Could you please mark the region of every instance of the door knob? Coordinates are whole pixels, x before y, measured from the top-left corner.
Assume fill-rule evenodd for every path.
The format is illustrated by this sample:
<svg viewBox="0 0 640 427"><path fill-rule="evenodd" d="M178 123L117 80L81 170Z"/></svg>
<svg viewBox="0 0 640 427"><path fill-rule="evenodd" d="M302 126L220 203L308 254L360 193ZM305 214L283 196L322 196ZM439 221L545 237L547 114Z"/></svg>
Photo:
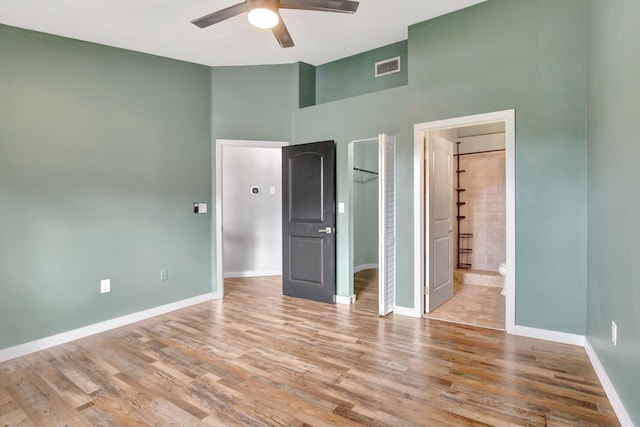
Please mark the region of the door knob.
<svg viewBox="0 0 640 427"><path fill-rule="evenodd" d="M328 227L320 229L317 231L321 233L332 234L333 230L332 227Z"/></svg>

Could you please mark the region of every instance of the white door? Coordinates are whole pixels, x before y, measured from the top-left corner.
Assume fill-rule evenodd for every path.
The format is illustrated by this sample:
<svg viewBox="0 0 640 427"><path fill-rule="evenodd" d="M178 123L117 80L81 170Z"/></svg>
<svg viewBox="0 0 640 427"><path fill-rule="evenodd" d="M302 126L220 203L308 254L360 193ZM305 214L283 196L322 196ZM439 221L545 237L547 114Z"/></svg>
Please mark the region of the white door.
<svg viewBox="0 0 640 427"><path fill-rule="evenodd" d="M426 296L425 305L427 312L430 312L445 302L453 296L453 223L454 219L453 206L453 144L435 132L431 132L426 139L426 157L427 161L426 176L426 211L425 266L425 276L428 283L428 292Z"/></svg>
<svg viewBox="0 0 640 427"><path fill-rule="evenodd" d="M379 196L379 291L379 315L384 316L392 312L395 302L396 252L395 248L396 232L396 191L395 168L396 140L394 136L382 134L379 137Z"/></svg>

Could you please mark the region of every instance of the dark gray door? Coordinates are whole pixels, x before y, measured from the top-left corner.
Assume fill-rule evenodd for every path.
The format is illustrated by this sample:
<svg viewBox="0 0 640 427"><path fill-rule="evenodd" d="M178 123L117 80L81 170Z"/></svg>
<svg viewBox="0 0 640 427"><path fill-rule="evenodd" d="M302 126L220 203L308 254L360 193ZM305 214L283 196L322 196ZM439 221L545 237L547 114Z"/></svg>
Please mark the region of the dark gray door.
<svg viewBox="0 0 640 427"><path fill-rule="evenodd" d="M329 303L335 303L335 281L336 271L335 248L335 148L333 140L315 143L287 146L282 148L283 207L282 211L283 223L283 295Z"/></svg>

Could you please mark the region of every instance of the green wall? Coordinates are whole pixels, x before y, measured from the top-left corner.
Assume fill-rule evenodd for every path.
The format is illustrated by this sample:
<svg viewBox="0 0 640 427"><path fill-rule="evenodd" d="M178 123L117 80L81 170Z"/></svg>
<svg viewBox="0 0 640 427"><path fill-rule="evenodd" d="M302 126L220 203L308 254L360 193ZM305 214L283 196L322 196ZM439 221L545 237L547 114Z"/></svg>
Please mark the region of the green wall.
<svg viewBox="0 0 640 427"><path fill-rule="evenodd" d="M239 66L229 67L216 67L211 70L211 82L212 102L211 106L213 139L234 139L292 141L293 132L293 110L298 104L298 90L297 86L298 72L298 64L289 64L285 65L264 65L248 67Z"/></svg>
<svg viewBox="0 0 640 427"><path fill-rule="evenodd" d="M316 95L315 99L318 104L393 88L407 84L408 68L407 41L406 40L317 66L315 71ZM400 72L375 78L375 63L400 56Z"/></svg>
<svg viewBox="0 0 640 427"><path fill-rule="evenodd" d="M378 247L379 239L379 205L378 201L379 185L379 179L375 175L354 171L353 196L353 207L354 211L353 222L354 246L353 251L354 267L365 265L378 264L379 251ZM364 142L354 143L354 157L353 161L354 167L370 171L377 172L379 167L378 162L378 154L379 148L376 138L373 142Z"/></svg>
<svg viewBox="0 0 640 427"><path fill-rule="evenodd" d="M584 335L586 324L586 162L585 132L586 36L584 1L516 0L491 0L485 3L409 27L409 85L298 110L296 116L296 143L332 138L338 142L338 200L346 201L346 146L350 140L372 137L382 132L397 135L398 237L397 304L406 307L413 307L413 124L429 121L515 108L516 112L516 259L517 265L516 324ZM338 293L349 296L349 267L346 258L338 256ZM348 235L338 233L338 254L348 251ZM347 229L346 215L338 215L338 229Z"/></svg>
<svg viewBox="0 0 640 427"><path fill-rule="evenodd" d="M190 213L193 201L210 201L210 73L205 67L8 27L0 27L0 231L0 349L211 291L210 270L210 216ZM99 294L99 279L111 278L112 292L104 295ZM163 267L169 270L169 281L160 282L158 274Z"/></svg>
<svg viewBox="0 0 640 427"><path fill-rule="evenodd" d="M299 98L299 108L311 106L316 104L316 67L306 63L300 62L296 65L298 66Z"/></svg>
<svg viewBox="0 0 640 427"><path fill-rule="evenodd" d="M635 423L640 423L640 409L635 405L640 377L633 361L640 348L638 273L631 267L639 254L632 226L639 203L635 194L635 163L640 154L632 124L640 114L635 88L640 69L635 28L640 6L636 0L563 0L493 0L410 27L404 60L405 83L372 89L361 75L373 56L390 57L385 47L318 67L320 105L298 108L315 102L307 81L317 69L305 64L209 68L142 54L0 26L0 344L3 348L211 291L210 216L190 214L192 201L210 201L211 141L217 139L279 140L300 143L329 139L337 140L338 201L347 202L347 144L384 133L397 135L398 237L397 304L413 307L413 125L422 122L507 109L516 109L516 324L587 335ZM355 207L347 205L347 213L338 215L338 295L349 296L353 291L348 258L348 213ZM98 281L112 278L112 293L100 296ZM610 320L618 322L618 347L610 344ZM369 88L344 95L354 81ZM161 268L169 269L169 282L158 281Z"/></svg>
<svg viewBox="0 0 640 427"><path fill-rule="evenodd" d="M212 140L220 139L243 140L265 140L293 142L293 111L298 105L298 86L299 64L250 66L218 67L211 69L211 87L212 99L211 108ZM216 242L212 241L212 254L216 251ZM216 265L212 266L216 277ZM217 282L214 286L217 290Z"/></svg>
<svg viewBox="0 0 640 427"><path fill-rule="evenodd" d="M637 0L614 0L606 2L588 0L588 7L588 196L588 309L587 336L608 374L634 423L640 426L640 406L637 401L640 394L640 370L636 361L640 350L640 277L636 263L640 257L636 225L640 206L638 195L638 161L640 157L640 145L637 139L637 124L640 113L638 78L640 74L640 55L638 55L640 4ZM611 341L611 320L618 324L618 341L615 347Z"/></svg>
<svg viewBox="0 0 640 427"><path fill-rule="evenodd" d="M337 214L337 294L343 296L353 295L352 271L349 264L349 232L348 216L353 207L348 205L348 145L351 141L378 137L379 132L398 136L399 144L404 145L397 150L398 162L397 181L399 204L398 214L404 213L404 217L398 218L398 254L397 261L398 305L410 307L413 305L412 275L413 217L399 209L408 209L412 201L412 169L412 153L407 152L408 144L412 144L413 126L407 119L406 101L410 94L407 86L346 99L297 110L295 124L295 143L302 143L332 139L336 141L337 202L345 202L345 214Z"/></svg>
<svg viewBox="0 0 640 427"><path fill-rule="evenodd" d="M410 28L410 84L413 89L410 109L413 122L515 108L516 115L516 324L584 335L586 318L586 154L585 140L586 30L584 1L518 0L494 0Z"/></svg>

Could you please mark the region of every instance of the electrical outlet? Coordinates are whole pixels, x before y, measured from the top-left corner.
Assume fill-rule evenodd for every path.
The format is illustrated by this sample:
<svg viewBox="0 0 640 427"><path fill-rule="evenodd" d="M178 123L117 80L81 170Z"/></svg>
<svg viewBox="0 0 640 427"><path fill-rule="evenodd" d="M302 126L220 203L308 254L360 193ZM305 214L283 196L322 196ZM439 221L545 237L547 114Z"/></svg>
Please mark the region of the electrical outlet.
<svg viewBox="0 0 640 427"><path fill-rule="evenodd" d="M100 292L103 293L109 293L110 291L110 279L104 279L100 281Z"/></svg>
<svg viewBox="0 0 640 427"><path fill-rule="evenodd" d="M617 346L617 325L615 321L612 321L611 328L612 335L611 338L614 346Z"/></svg>
<svg viewBox="0 0 640 427"><path fill-rule="evenodd" d="M168 279L168 270L166 269L162 269L160 272L160 280L163 281L167 281Z"/></svg>

